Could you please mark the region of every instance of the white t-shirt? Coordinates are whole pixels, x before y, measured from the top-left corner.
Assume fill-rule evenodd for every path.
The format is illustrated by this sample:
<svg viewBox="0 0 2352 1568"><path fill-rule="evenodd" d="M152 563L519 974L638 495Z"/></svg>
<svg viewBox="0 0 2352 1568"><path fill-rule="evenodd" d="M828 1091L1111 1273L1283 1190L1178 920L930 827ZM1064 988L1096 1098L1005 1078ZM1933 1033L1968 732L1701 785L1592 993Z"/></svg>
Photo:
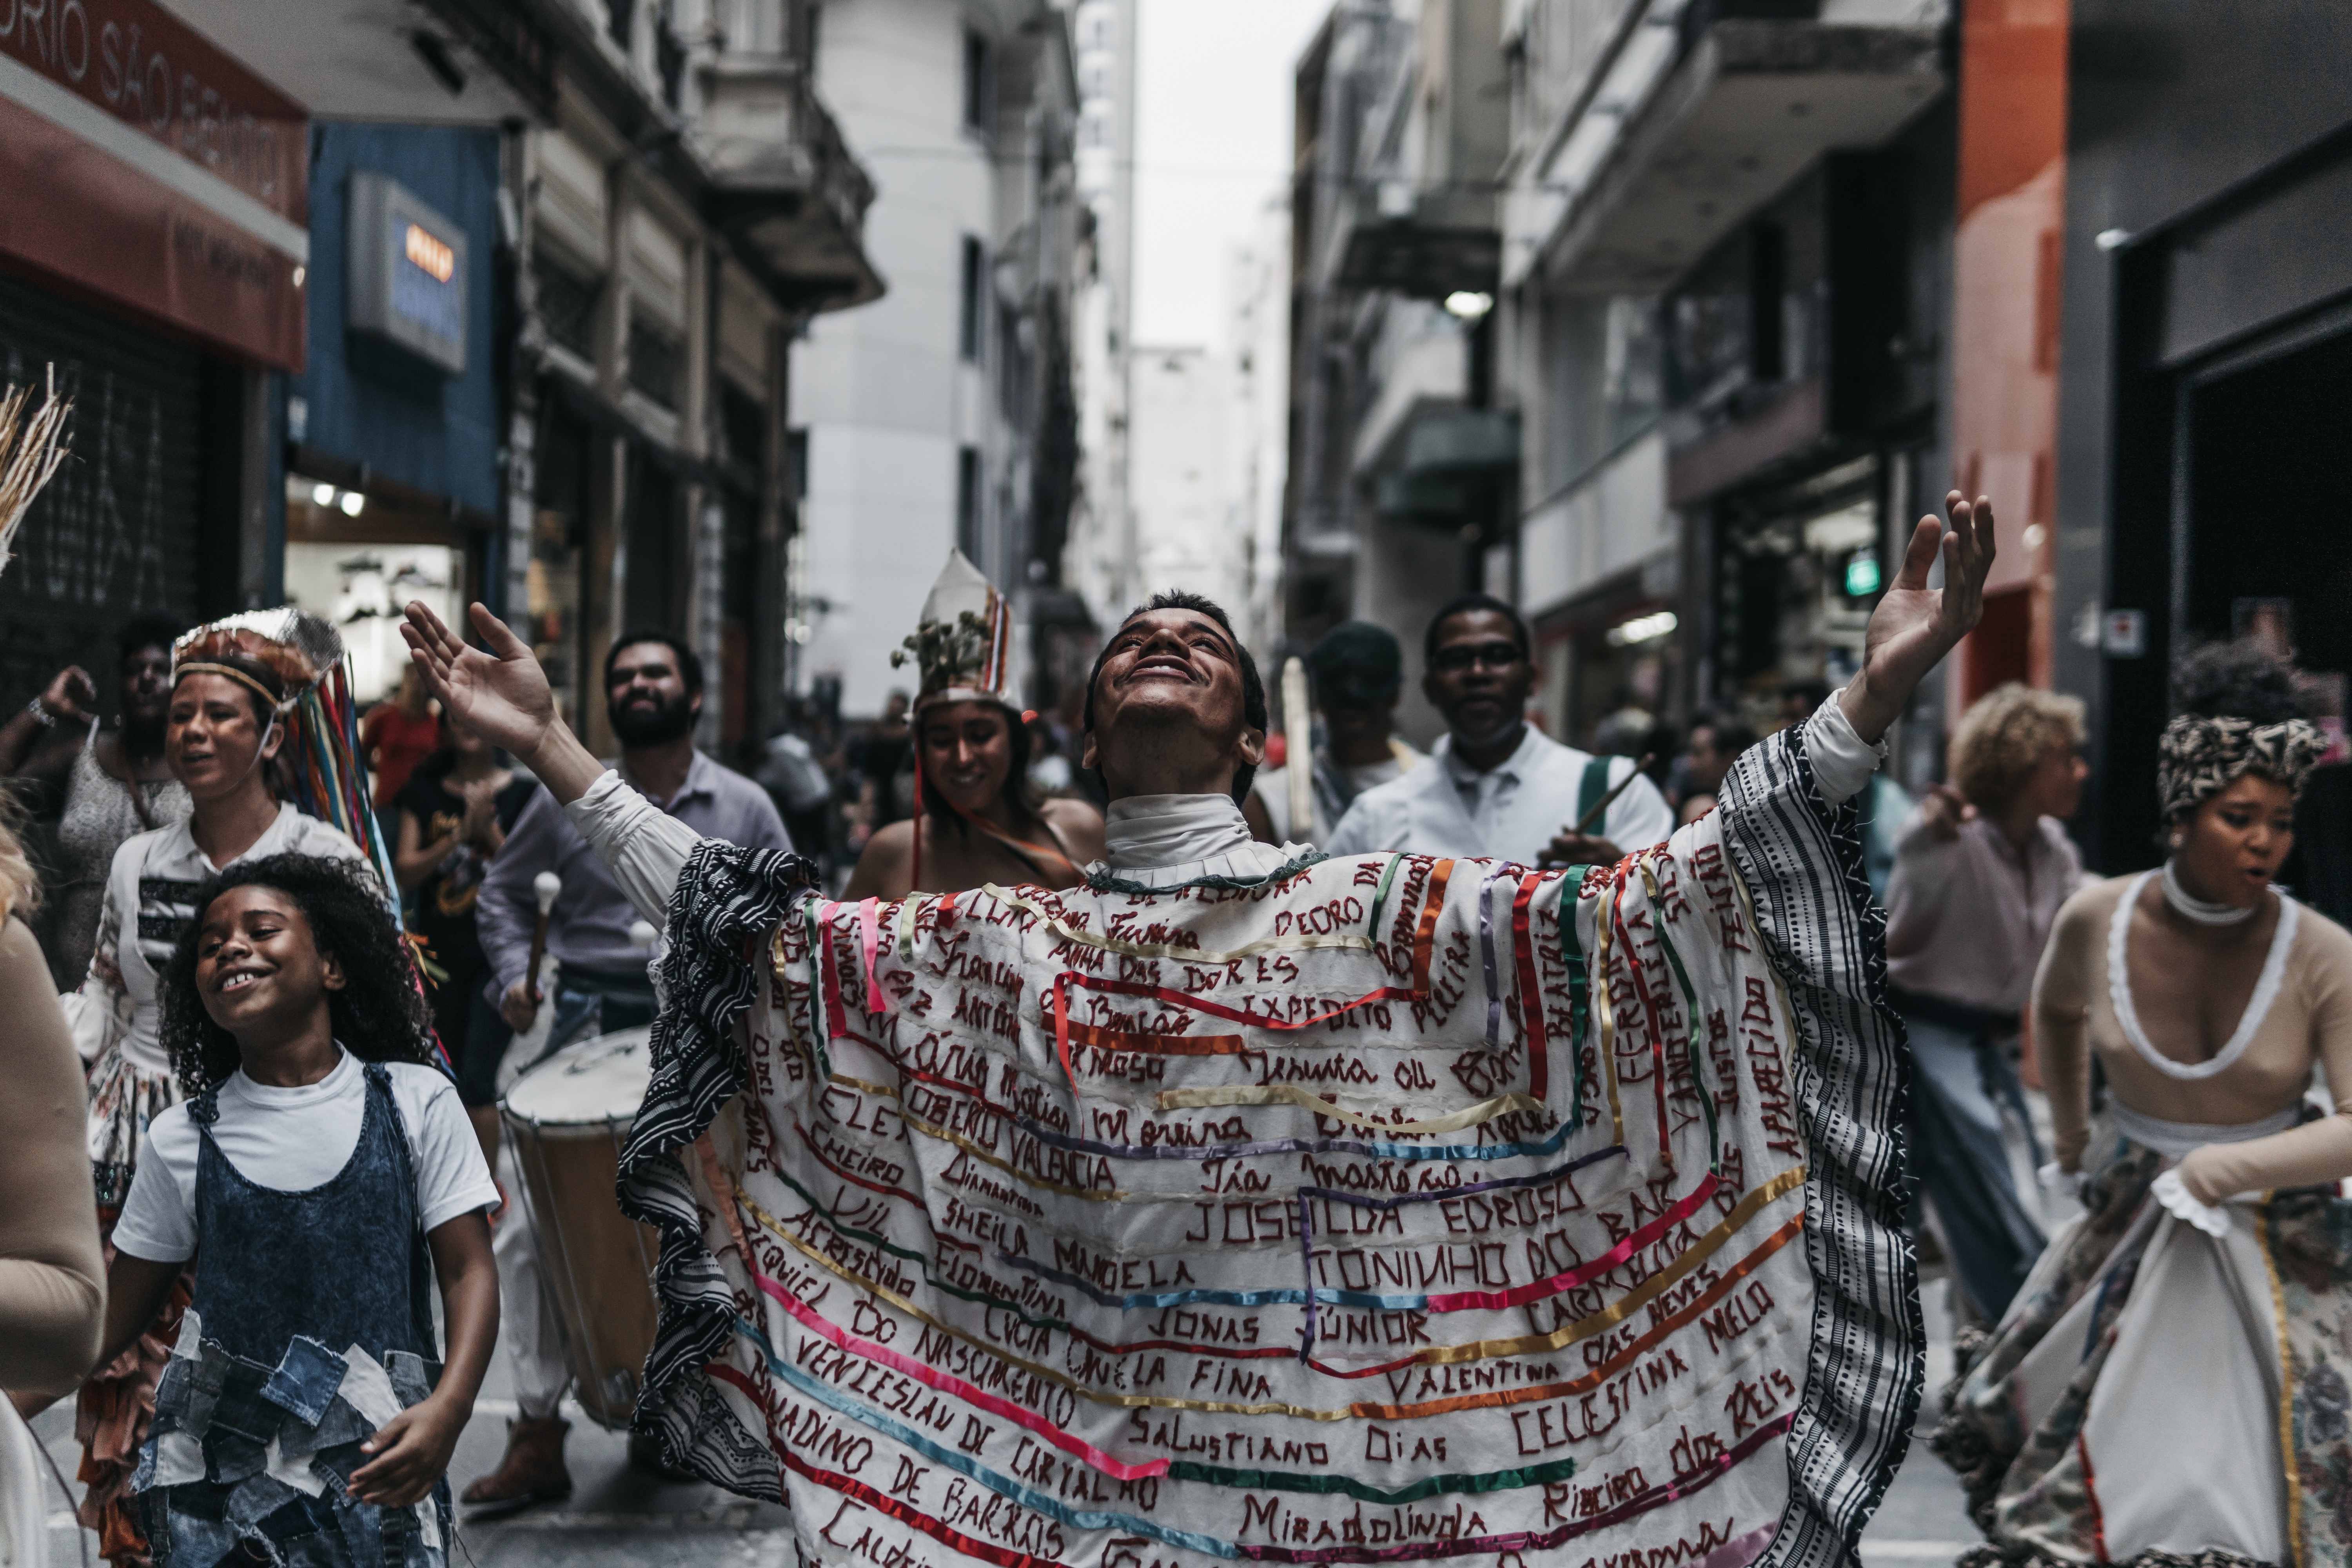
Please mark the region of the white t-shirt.
<svg viewBox="0 0 2352 1568"><path fill-rule="evenodd" d="M184 821L126 839L119 847L111 865L98 940L98 957L116 966L131 1009L121 1037L123 1054L150 1075L168 1076L172 1066L158 1038L160 971L166 966L182 935L199 915L192 900L202 883L220 871L194 842L192 821ZM278 815L257 840L229 865L289 853L331 858L366 859L358 847L341 831L282 802ZM68 1010L83 1057L93 1061L106 1045L104 1008L84 1005ZM86 984L82 994L89 999L100 986ZM94 960L93 977L103 967Z"/></svg>
<svg viewBox="0 0 2352 1568"><path fill-rule="evenodd" d="M1432 763L1360 795L1323 846L1334 858L1399 850L1425 855L1494 858L1524 866L1535 865L1556 836L1571 827L1578 817L1588 752L1557 743L1529 724L1513 755L1491 770L1477 772L1454 758L1452 737L1440 738ZM1611 804L1596 833L1629 854L1667 839L1675 826L1663 795L1647 778L1636 778ZM1636 767L1633 758L1611 758L1606 780L1612 788Z"/></svg>
<svg viewBox="0 0 2352 1568"><path fill-rule="evenodd" d="M365 1064L346 1052L333 1071L315 1084L292 1089L258 1086L239 1070L220 1086L214 1139L235 1169L257 1185L290 1193L325 1184L342 1171L357 1148L367 1096ZM392 1094L406 1137L423 1226L428 1232L457 1215L497 1205L499 1198L454 1084L436 1068L406 1062L388 1066ZM170 1262L189 1258L198 1248L195 1194L201 1138L184 1102L155 1118L112 1238L118 1249L149 1261Z"/></svg>

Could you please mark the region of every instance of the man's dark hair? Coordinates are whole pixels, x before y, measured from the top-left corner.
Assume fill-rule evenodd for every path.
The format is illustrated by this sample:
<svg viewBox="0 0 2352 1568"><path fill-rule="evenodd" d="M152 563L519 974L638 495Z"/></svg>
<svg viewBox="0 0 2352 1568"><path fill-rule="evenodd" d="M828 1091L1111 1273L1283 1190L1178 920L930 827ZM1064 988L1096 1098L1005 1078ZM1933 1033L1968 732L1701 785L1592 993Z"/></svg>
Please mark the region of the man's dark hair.
<svg viewBox="0 0 2352 1568"><path fill-rule="evenodd" d="M658 644L669 649L689 696L704 692L704 669L698 655L683 638L665 629L646 627L630 630L615 639L608 651L604 665L604 684L608 692L613 681L613 672L619 655L627 648L644 644Z"/></svg>
<svg viewBox="0 0 2352 1568"><path fill-rule="evenodd" d="M1315 642L1303 660L1318 702L1328 707L1361 709L1376 707L1397 698L1402 684L1402 653L1396 637L1385 628L1362 621L1347 621L1333 627Z"/></svg>
<svg viewBox="0 0 2352 1568"><path fill-rule="evenodd" d="M236 1037L206 1013L195 982L198 936L204 916L222 895L243 885L269 887L288 896L309 921L317 950L337 955L344 974L345 987L330 994L330 1011L334 1038L350 1053L364 1061L432 1063L435 1059L430 1013L411 961L410 950L376 883L359 861L283 853L235 864L205 882L193 900L195 913L166 964L161 987L160 1038L184 1093L194 1097L228 1079L242 1064Z"/></svg>
<svg viewBox="0 0 2352 1568"><path fill-rule="evenodd" d="M188 629L187 625L177 618L163 615L148 615L133 617L120 627L117 636L118 664L149 647L161 647L168 655L176 638Z"/></svg>
<svg viewBox="0 0 2352 1568"><path fill-rule="evenodd" d="M1482 592L1465 593L1446 603L1429 619L1424 635L1424 662L1433 662L1437 647L1439 629L1445 621L1458 616L1477 612L1491 612L1501 616L1508 622L1523 658L1532 661L1533 655L1531 633L1525 620L1515 607L1502 599Z"/></svg>
<svg viewBox="0 0 2352 1568"><path fill-rule="evenodd" d="M1182 610L1199 613L1216 622L1232 642L1241 668L1245 725L1265 734L1269 728L1269 710L1264 687L1252 655L1235 634L1226 610L1205 596L1181 589L1156 593L1148 602L1129 611L1099 650L1087 680L1081 725L1082 734L1094 731L1094 698L1100 673L1119 631L1140 616L1161 610ZM1246 763L1236 770L1232 793L1237 805L1245 801L1257 769Z"/></svg>
<svg viewBox="0 0 2352 1568"><path fill-rule="evenodd" d="M1693 717L1688 727L1693 737L1701 730L1709 732L1711 748L1719 755L1735 757L1754 744L1757 739L1752 729L1736 715L1718 710L1704 710Z"/></svg>

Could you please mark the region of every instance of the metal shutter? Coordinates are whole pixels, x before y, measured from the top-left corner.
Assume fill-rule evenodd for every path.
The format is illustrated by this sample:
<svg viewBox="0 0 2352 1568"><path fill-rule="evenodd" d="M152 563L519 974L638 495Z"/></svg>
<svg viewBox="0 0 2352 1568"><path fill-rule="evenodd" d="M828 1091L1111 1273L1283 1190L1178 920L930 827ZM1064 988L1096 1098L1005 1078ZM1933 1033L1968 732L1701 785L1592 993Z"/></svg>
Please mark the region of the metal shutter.
<svg viewBox="0 0 2352 1568"><path fill-rule="evenodd" d="M67 662L89 670L109 710L114 701L115 631L132 616L163 612L193 620L197 604L196 545L199 501L200 356L196 351L46 295L16 280L0 278L0 376L16 384L40 381L54 362L59 390L74 397L70 457L35 505L16 538L16 557L0 575L0 707L19 705Z"/></svg>

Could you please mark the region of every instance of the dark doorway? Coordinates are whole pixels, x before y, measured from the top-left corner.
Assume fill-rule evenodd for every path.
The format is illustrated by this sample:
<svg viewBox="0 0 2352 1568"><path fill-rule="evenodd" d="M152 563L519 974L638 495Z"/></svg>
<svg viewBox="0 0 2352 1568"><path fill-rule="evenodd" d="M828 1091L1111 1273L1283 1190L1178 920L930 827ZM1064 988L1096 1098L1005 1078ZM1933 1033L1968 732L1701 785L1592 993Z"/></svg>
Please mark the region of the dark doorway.
<svg viewBox="0 0 2352 1568"><path fill-rule="evenodd" d="M686 530L681 514L679 488L672 476L638 448L631 452L627 523L624 623L633 630L653 626L681 635L685 632L687 591Z"/></svg>
<svg viewBox="0 0 2352 1568"><path fill-rule="evenodd" d="M2186 632L2192 640L2254 635L2275 648L2291 648L2297 663L2333 689L2339 717L2347 672L2352 672L2352 471L2342 460L2344 433L2352 424L2352 332L2204 382L2190 394L2188 437L2189 529L2188 559L2175 563ZM2318 771L2298 808L2298 848L2281 876L2305 898L2340 922L2352 915L2352 777L2337 764Z"/></svg>

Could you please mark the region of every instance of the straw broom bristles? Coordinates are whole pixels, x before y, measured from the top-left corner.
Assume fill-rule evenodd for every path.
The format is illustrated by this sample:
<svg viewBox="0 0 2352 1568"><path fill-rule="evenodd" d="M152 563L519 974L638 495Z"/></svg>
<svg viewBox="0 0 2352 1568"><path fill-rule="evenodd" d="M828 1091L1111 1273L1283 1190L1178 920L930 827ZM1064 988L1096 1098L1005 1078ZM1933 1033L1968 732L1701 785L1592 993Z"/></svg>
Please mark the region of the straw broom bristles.
<svg viewBox="0 0 2352 1568"><path fill-rule="evenodd" d="M70 400L61 400L55 395L53 364L48 367L47 389L42 405L28 413L32 386L10 388L0 401L0 570L12 558L14 539L30 506L68 455L64 426L72 406Z"/></svg>

